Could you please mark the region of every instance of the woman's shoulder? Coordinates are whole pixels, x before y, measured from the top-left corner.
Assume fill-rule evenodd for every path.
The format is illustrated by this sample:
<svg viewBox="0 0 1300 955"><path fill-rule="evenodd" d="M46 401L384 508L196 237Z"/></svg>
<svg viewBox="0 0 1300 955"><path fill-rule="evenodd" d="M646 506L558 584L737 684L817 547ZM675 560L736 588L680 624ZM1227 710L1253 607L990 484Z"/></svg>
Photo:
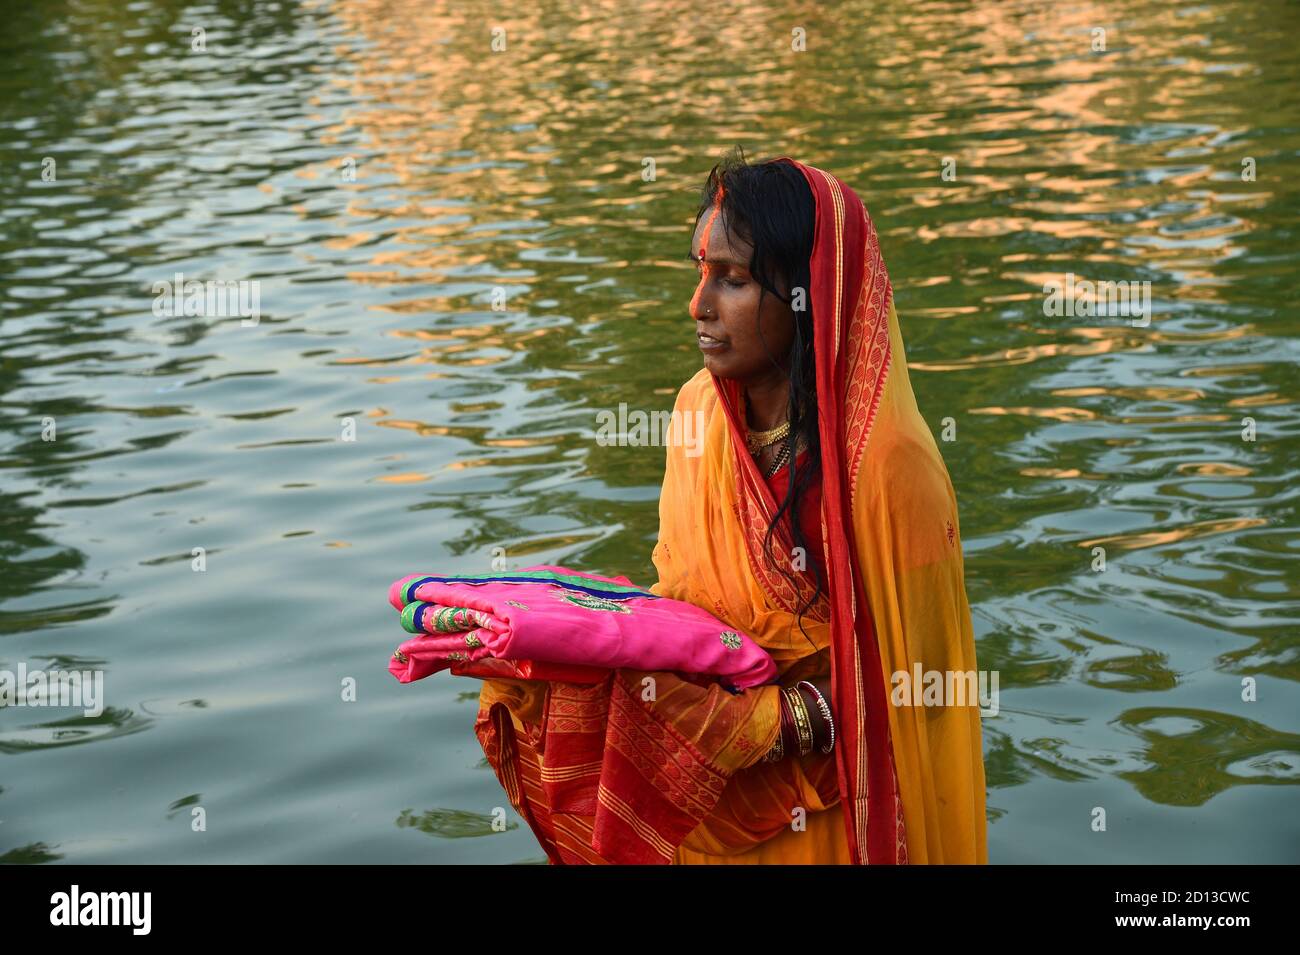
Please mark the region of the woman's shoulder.
<svg viewBox="0 0 1300 955"><path fill-rule="evenodd" d="M941 512L954 500L955 494L945 463L935 441L923 424L913 428L883 429L880 435L873 434L864 459L860 482L865 481L874 493L887 503L892 511L919 514L933 514Z"/></svg>

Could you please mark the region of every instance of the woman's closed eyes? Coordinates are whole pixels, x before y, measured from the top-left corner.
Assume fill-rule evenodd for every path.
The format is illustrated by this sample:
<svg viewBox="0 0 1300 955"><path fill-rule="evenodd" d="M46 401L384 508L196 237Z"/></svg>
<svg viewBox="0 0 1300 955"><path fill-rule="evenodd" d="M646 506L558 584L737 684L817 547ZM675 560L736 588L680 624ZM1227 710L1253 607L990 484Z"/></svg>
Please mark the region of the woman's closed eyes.
<svg viewBox="0 0 1300 955"><path fill-rule="evenodd" d="M736 279L727 277L720 280L722 284L732 288L742 288L749 283L743 279ZM689 251L686 255L686 259L694 264L698 272L703 264L701 260L694 252Z"/></svg>

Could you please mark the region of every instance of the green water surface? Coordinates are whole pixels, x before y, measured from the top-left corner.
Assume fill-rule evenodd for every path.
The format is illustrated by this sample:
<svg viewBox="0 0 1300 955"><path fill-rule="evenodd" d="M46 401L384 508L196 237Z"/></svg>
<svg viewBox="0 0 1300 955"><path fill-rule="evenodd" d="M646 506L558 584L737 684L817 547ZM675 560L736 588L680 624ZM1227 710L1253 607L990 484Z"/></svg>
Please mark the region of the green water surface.
<svg viewBox="0 0 1300 955"><path fill-rule="evenodd" d="M478 683L444 675L401 687L385 668L403 634L384 591L400 575L559 564L650 584L664 449L601 446L594 417L602 409L664 410L701 362L686 309L695 275L685 261L697 194L710 164L735 143L755 156L788 154L836 173L868 202L892 277L917 399L940 443L958 495L980 667L1000 672L1000 713L984 720L991 862L1297 862L1300 749L1296 287L1300 120L1296 3L774 3L713 10L682 2L602 5L347 1L3 0L0 16L0 668L96 668L104 673L104 713L8 705L0 710L0 860L100 862L537 862L543 854L512 809L507 832L492 831L493 809L509 806L472 733ZM1149 326L1119 315L1046 315L1043 284L1065 277L1152 283ZM154 313L154 285L184 277L259 282L261 319Z"/></svg>

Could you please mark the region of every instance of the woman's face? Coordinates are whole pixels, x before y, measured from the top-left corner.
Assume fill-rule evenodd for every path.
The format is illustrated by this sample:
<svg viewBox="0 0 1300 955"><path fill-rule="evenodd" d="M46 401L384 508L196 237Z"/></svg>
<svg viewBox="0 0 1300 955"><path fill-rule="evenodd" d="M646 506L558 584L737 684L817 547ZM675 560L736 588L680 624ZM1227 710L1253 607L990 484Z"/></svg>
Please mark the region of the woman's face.
<svg viewBox="0 0 1300 955"><path fill-rule="evenodd" d="M706 212L698 223L692 240L691 251L700 274L699 284L689 306L706 368L719 377L751 382L788 372L789 356L794 334L794 313L787 304L771 294L759 295L763 290L747 270L753 244L731 236L725 214ZM778 285L784 295L788 290ZM773 367L774 359L781 370Z"/></svg>

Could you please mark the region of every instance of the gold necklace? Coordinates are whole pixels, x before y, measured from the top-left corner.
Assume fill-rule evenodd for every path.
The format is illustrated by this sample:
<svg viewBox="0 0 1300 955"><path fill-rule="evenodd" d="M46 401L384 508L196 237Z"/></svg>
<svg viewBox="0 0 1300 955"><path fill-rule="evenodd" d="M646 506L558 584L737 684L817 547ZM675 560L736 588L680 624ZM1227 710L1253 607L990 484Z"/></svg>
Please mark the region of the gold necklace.
<svg viewBox="0 0 1300 955"><path fill-rule="evenodd" d="M748 422L749 403L748 395L745 395L744 404L745 408L746 442L749 453L753 456L757 455L762 449L775 443L788 435L790 428L788 419L777 427L764 431L754 431L749 429Z"/></svg>
<svg viewBox="0 0 1300 955"><path fill-rule="evenodd" d="M764 448L776 443L788 435L790 427L788 420L776 428L766 431L756 432L747 430L746 441L750 454L755 455Z"/></svg>

